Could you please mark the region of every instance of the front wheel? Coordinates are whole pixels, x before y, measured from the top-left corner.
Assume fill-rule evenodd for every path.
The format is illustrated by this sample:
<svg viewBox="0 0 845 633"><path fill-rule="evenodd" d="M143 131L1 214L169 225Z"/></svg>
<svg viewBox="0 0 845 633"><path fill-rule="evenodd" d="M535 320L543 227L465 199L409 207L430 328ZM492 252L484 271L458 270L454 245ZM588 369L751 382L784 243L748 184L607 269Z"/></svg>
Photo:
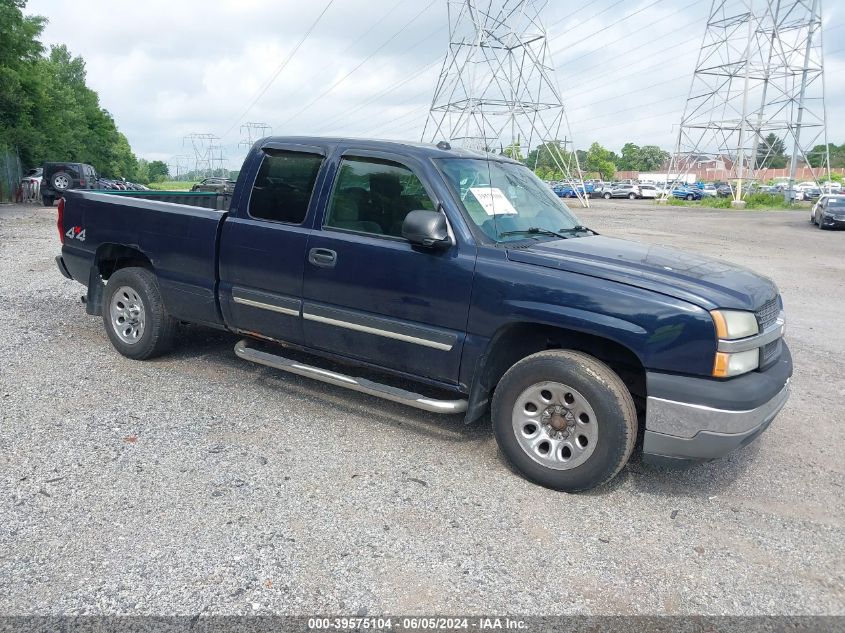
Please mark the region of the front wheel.
<svg viewBox="0 0 845 633"><path fill-rule="evenodd" d="M169 350L175 337L176 321L165 310L155 275L147 269L138 267L129 267L118 270L109 279L104 293L103 320L108 335L113 345L122 355L135 360L144 360L158 356Z"/></svg>
<svg viewBox="0 0 845 633"><path fill-rule="evenodd" d="M687 202L688 201L690 201L694 200L694 196L692 194L688 194L686 197Z"/></svg>
<svg viewBox="0 0 845 633"><path fill-rule="evenodd" d="M608 200L612 197L610 193L606 193L603 195L604 199Z"/></svg>
<svg viewBox="0 0 845 633"><path fill-rule="evenodd" d="M625 384L608 366L588 354L567 350L551 350L534 354L518 362L505 373L496 388L492 404L492 420L498 445L510 463L529 480L549 488L571 492L586 490L606 483L624 467L632 453L637 434L637 418L633 400Z"/></svg>
<svg viewBox="0 0 845 633"><path fill-rule="evenodd" d="M636 194L632 193L631 192L628 196L629 199L632 200L636 199Z"/></svg>

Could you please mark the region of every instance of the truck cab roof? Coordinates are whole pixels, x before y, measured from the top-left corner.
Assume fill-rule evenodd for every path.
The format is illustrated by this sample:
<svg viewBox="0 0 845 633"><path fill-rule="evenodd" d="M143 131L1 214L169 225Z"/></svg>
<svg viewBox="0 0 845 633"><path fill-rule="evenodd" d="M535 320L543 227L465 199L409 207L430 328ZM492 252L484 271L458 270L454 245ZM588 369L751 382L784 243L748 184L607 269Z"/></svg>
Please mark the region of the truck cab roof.
<svg viewBox="0 0 845 633"><path fill-rule="evenodd" d="M365 139L350 137L290 136L269 136L256 141L254 149L270 148L274 145L302 145L318 147L328 150L333 149L340 145L353 145L357 148L378 151L398 153L413 156L417 158L462 158L485 159L517 163L505 155L477 151L451 146L447 141L436 144L409 141L374 139Z"/></svg>

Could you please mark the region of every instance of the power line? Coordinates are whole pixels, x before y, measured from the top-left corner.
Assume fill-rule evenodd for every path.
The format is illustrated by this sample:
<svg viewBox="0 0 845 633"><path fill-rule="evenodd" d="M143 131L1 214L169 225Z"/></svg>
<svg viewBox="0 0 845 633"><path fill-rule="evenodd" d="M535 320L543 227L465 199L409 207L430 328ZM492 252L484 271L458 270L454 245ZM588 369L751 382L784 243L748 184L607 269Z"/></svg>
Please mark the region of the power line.
<svg viewBox="0 0 845 633"><path fill-rule="evenodd" d="M635 15L642 12L660 2L662 0L654 0L654 2L645 6L638 10L623 17L616 21L611 23L582 39L572 44L571 46L576 46L603 32ZM601 47L585 53L581 55L567 59L565 63L570 64L586 57L607 49L610 44L614 44L630 37L630 35L626 34L610 42L603 42ZM686 10L695 5L700 4L698 0L693 1L674 12L657 19L651 24L656 24L668 19L674 15ZM699 22L699 19L687 25L690 26ZM556 56L565 49L561 49L555 53Z"/></svg>
<svg viewBox="0 0 845 633"><path fill-rule="evenodd" d="M322 11L312 23L286 58L280 64L255 97L250 104L229 128L223 136L227 136L250 111L267 91L288 64L292 59L331 6L335 0L329 0Z"/></svg>
<svg viewBox="0 0 845 633"><path fill-rule="evenodd" d="M350 76L359 69L386 46L395 39L430 8L438 0L431 0L427 5L393 35L362 61L349 72L319 95L310 101L291 116L286 119L279 127L283 127L291 121L310 108L318 101L330 93Z"/></svg>
<svg viewBox="0 0 845 633"><path fill-rule="evenodd" d="M408 0L398 0L390 10L385 13L377 20L371 24L369 28L354 41L337 54L339 58L351 50L377 27L382 23L402 5ZM326 71L337 65L333 62L330 62L317 71L311 74L319 77ZM291 92L286 94L286 98L290 98L302 92L304 85L304 81L299 87Z"/></svg>
<svg viewBox="0 0 845 633"><path fill-rule="evenodd" d="M319 129L322 130L335 125L339 120L343 119L353 113L359 111L367 105L397 90L413 80L417 80L421 74L440 63L440 57L429 63L417 70L409 74L407 78L397 84L395 84L369 98L354 108L345 111L329 117ZM443 29L438 29L403 52L411 50L440 32Z"/></svg>
<svg viewBox="0 0 845 633"><path fill-rule="evenodd" d="M575 12L563 17L556 22L552 22L549 26L549 29L559 24L565 20L571 20L573 15L575 15L590 6L586 1L579 10ZM603 13L606 13L616 6L628 1L630 0L617 0L614 3L606 7L597 13L595 13L587 19L592 20L598 17ZM573 31L578 27L571 27L549 39L549 41L555 40L562 35L565 35L571 31Z"/></svg>

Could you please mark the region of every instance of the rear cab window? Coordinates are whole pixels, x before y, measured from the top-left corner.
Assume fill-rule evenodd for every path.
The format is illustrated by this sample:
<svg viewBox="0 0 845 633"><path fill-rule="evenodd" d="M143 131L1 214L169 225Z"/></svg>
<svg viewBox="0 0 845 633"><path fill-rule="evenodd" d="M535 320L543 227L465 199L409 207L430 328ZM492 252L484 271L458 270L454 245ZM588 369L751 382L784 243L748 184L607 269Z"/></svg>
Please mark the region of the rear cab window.
<svg viewBox="0 0 845 633"><path fill-rule="evenodd" d="M305 220L317 177L324 158L320 155L296 151L267 149L254 183L249 200L248 213L251 218L291 224L300 224Z"/></svg>

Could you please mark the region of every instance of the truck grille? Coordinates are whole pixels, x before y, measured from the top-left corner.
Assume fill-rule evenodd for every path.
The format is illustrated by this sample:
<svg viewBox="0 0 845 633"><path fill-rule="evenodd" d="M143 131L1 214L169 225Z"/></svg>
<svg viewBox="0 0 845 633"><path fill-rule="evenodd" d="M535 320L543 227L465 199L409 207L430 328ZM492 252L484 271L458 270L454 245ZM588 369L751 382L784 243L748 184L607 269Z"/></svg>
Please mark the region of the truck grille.
<svg viewBox="0 0 845 633"><path fill-rule="evenodd" d="M765 330L774 324L780 312L780 305L777 296L762 306L754 312L761 332ZM764 368L773 362L780 356L781 350L781 338L767 344L760 349L760 367Z"/></svg>
<svg viewBox="0 0 845 633"><path fill-rule="evenodd" d="M767 302L761 307L754 312L759 325L761 332L774 324L780 311L779 303L777 296L775 298Z"/></svg>

